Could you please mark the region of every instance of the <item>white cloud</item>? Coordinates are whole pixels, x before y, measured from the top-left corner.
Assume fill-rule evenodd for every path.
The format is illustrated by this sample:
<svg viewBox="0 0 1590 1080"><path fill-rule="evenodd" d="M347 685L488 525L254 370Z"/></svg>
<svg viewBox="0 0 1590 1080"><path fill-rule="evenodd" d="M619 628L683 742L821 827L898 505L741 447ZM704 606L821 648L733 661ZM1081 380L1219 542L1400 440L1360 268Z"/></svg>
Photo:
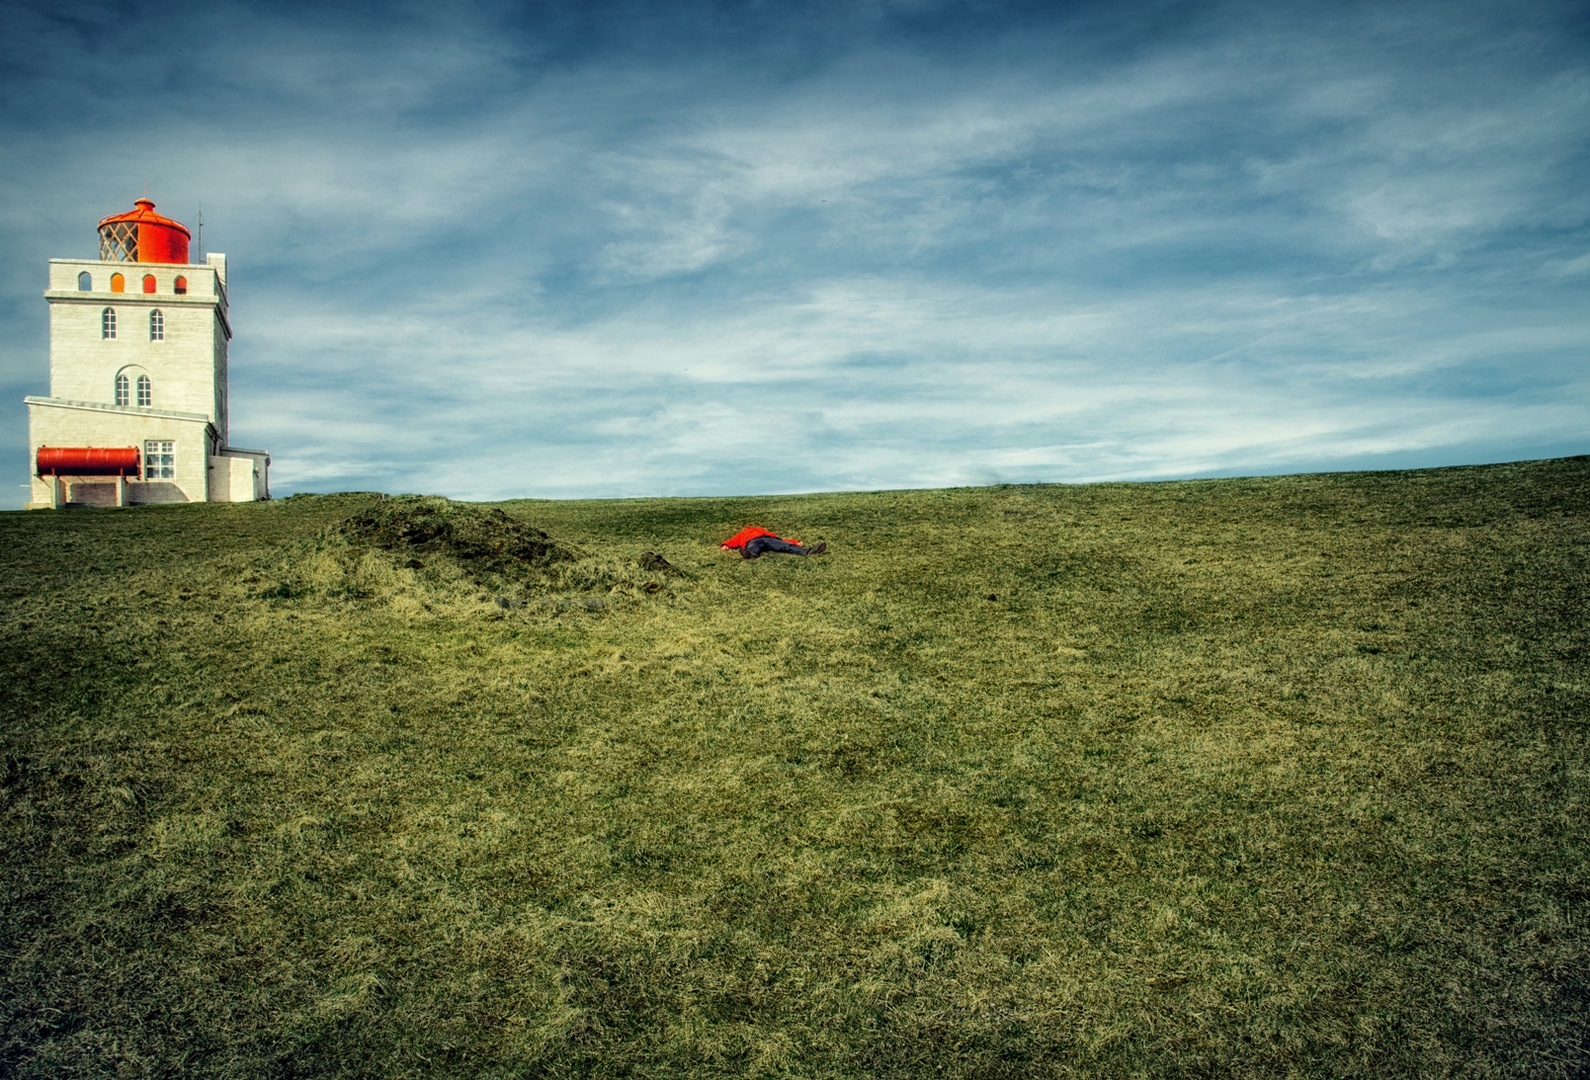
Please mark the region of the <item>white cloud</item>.
<svg viewBox="0 0 1590 1080"><path fill-rule="evenodd" d="M953 49L867 36L894 16L885 6L858 17L856 41L816 62L765 70L730 50L566 53L493 17L415 15L372 30L332 20L298 26L247 6L194 61L216 105L196 108L189 92L150 90L134 126L85 83L56 124L1 121L19 200L0 233L13 257L0 273L14 306L1 308L0 384L36 393L43 363L38 268L47 256L87 252L94 217L120 208L146 178L165 211L205 205L207 246L231 253L234 303L234 440L273 449L281 485L377 484L481 495L905 486L981 478L1074 479L1308 465L1430 448L1572 441L1590 417L1582 360L1590 329L1576 293L1589 198L1575 180L1588 84L1547 17L1498 37L1480 10L1366 9L1321 19L1227 9L1168 37L1095 48L1081 25L1005 30ZM38 98L86 61L77 46L45 29L31 89Z"/></svg>

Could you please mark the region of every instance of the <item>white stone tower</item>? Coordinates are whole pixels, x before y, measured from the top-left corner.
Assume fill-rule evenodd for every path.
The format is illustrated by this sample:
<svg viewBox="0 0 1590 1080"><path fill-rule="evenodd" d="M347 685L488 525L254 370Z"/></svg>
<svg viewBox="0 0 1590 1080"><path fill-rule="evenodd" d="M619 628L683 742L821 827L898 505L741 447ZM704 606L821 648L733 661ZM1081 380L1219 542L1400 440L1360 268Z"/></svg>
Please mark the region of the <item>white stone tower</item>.
<svg viewBox="0 0 1590 1080"><path fill-rule="evenodd" d="M50 396L28 398L33 485L30 508L61 507L69 503L117 506L142 503L251 501L268 497L268 452L228 446L228 309L225 255L211 253L203 264L188 263L189 232L182 224L154 213L154 203L141 198L133 211L101 220L99 260L51 259L46 297L50 312Z"/></svg>

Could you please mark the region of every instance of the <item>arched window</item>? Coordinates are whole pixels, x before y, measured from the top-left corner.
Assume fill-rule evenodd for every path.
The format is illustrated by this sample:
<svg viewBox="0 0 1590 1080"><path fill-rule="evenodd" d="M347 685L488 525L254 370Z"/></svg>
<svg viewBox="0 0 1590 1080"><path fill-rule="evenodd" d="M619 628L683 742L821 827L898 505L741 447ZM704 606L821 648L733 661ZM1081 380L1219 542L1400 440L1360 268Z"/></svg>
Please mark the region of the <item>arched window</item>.
<svg viewBox="0 0 1590 1080"><path fill-rule="evenodd" d="M151 274L144 275L142 283L143 292L147 294L154 294L157 290L157 285L155 276Z"/></svg>
<svg viewBox="0 0 1590 1080"><path fill-rule="evenodd" d="M188 283L184 276L178 276L174 282L174 292L178 295L186 295Z"/></svg>
<svg viewBox="0 0 1590 1080"><path fill-rule="evenodd" d="M120 293L125 291L125 277L120 273L113 273L111 276L111 291L115 293Z"/></svg>
<svg viewBox="0 0 1590 1080"><path fill-rule="evenodd" d="M156 309L150 312L149 321L149 333L151 341L164 341L164 318L162 310Z"/></svg>
<svg viewBox="0 0 1590 1080"><path fill-rule="evenodd" d="M146 408L152 407L152 380L148 372L136 364L124 366L115 376L115 403L119 406L128 406L135 405Z"/></svg>
<svg viewBox="0 0 1590 1080"><path fill-rule="evenodd" d="M113 308L108 307L102 310L102 338L108 340L115 339L117 335L116 313Z"/></svg>
<svg viewBox="0 0 1590 1080"><path fill-rule="evenodd" d="M79 291L92 291L92 279L91 274L85 271L78 275L78 287Z"/></svg>

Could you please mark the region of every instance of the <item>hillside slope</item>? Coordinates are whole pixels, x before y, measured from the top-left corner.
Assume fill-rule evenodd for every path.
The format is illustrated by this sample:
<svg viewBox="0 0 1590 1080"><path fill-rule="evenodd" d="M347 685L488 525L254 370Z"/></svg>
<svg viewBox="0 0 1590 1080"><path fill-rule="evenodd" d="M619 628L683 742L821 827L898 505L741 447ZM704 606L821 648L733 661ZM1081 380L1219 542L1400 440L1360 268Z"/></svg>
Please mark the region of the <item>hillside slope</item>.
<svg viewBox="0 0 1590 1080"><path fill-rule="evenodd" d="M1046 486L770 498L506 503L499 510L353 494L244 505L0 515L0 1076L1406 1076L1581 1076L1588 1064L1590 459L1481 468L1134 485ZM827 557L742 561L717 554L715 541L750 523L832 546Z"/></svg>

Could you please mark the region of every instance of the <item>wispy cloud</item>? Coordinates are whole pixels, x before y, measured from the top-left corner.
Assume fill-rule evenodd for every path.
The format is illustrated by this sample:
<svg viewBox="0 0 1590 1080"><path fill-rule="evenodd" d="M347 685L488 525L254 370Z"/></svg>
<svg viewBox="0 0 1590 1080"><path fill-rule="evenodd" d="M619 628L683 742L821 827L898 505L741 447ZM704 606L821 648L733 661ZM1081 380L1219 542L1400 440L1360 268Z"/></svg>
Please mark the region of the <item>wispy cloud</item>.
<svg viewBox="0 0 1590 1080"><path fill-rule="evenodd" d="M298 18L248 4L215 6L185 35L135 43L138 84L103 80L119 64L112 8L6 15L34 49L10 55L1 128L17 210L1 227L10 257L0 268L0 391L39 393L47 376L38 282L44 258L91 251L93 219L124 204L142 182L179 218L204 202L207 246L232 255L234 441L274 451L276 490L380 486L473 496L727 492L1269 471L1382 461L1434 463L1577 447L1590 419L1586 305L1590 52L1569 7L1344 6L1313 14L1237 4L1200 12L1081 7L1042 18L992 7L974 21L943 5L882 5L776 17L759 8L616 8L590 19L485 5L372 20L335 10ZM20 403L0 412L24 480Z"/></svg>

